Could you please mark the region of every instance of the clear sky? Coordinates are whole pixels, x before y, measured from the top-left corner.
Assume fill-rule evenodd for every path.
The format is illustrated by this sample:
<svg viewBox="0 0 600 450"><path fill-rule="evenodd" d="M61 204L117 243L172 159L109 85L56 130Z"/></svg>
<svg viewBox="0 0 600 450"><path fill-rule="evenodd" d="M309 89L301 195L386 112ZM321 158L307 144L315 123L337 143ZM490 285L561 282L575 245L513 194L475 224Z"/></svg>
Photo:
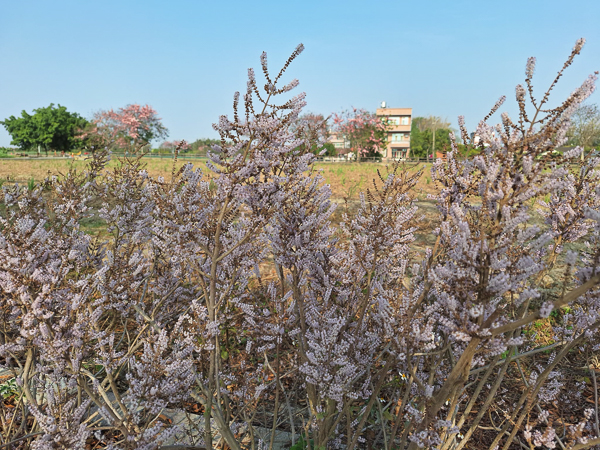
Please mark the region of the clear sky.
<svg viewBox="0 0 600 450"><path fill-rule="evenodd" d="M305 51L288 70L288 79L298 78L308 101L306 112L329 114L355 106L374 111L384 99L389 107L412 107L414 116L437 115L448 119L455 127L457 115L464 115L471 130L501 95L509 97L504 110L514 114L514 86L523 81L527 56L538 57L535 83L540 98L579 36L588 39L585 48L555 91L553 104L563 99L592 72L600 69L600 1L513 0L327 1L288 1L82 0L0 1L0 120L52 103L63 105L89 119L96 110L122 107L130 103L151 104L170 131L170 139L193 139L218 136L211 126L221 114L230 114L233 92L245 89L246 69L251 66L260 71L259 55L266 50L272 70L278 70L299 42L305 44ZM0 146L9 145L10 137L0 125ZM598 103L600 98L596 92L589 101Z"/></svg>

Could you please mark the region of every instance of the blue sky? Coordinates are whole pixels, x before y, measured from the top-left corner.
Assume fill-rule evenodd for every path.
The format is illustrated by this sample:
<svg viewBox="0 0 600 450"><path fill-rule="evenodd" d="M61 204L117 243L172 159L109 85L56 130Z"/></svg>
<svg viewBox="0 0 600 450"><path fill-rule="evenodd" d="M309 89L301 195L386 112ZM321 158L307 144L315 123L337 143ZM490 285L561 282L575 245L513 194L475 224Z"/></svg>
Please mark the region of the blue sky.
<svg viewBox="0 0 600 450"><path fill-rule="evenodd" d="M539 59L534 82L540 98L578 38L585 37L587 44L554 93L554 104L563 99L592 72L600 69L600 0L569 2L549 0L463 1L459 0L383 1L230 1L226 2L170 0L36 1L0 2L0 120L52 103L61 105L88 118L97 110L121 107L131 103L149 104L156 109L170 132L170 139L193 139L218 136L211 126L221 114L230 114L233 92L245 89L247 67L260 69L259 55L266 50L272 70L277 71L299 42L307 49L288 70L287 80L298 78L309 103L305 111L328 115L354 106L374 111L383 99L391 107L412 107L414 116L438 115L456 125L458 115L464 115L471 130L501 95L508 95L505 110L514 115L514 85L523 81L526 58L533 55ZM0 146L8 145L11 137L0 126ZM589 102L600 102L596 92Z"/></svg>

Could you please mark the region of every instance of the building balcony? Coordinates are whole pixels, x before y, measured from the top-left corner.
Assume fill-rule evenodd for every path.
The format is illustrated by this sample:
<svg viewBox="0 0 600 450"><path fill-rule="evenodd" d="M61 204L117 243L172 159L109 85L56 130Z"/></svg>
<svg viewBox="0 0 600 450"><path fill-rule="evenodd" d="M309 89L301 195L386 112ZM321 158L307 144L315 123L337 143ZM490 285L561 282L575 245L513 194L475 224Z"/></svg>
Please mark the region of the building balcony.
<svg viewBox="0 0 600 450"><path fill-rule="evenodd" d="M410 132L411 130L411 126L409 125L389 125L387 129L385 130L388 132Z"/></svg>
<svg viewBox="0 0 600 450"><path fill-rule="evenodd" d="M390 142L389 145L389 147L393 149L398 148L402 148L402 149L411 147L410 146L410 141L409 140L405 141L396 142Z"/></svg>

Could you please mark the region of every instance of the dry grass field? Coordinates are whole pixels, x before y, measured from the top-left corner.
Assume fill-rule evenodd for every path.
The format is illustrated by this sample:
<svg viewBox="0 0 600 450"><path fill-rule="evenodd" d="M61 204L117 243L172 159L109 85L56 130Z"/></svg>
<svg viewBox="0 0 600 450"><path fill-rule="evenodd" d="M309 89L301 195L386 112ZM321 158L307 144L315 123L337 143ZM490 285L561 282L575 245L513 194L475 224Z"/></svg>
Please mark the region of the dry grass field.
<svg viewBox="0 0 600 450"><path fill-rule="evenodd" d="M360 194L373 186L373 180L379 178L378 171L385 177L390 167L383 163L317 163L314 169L323 175L324 182L330 185L332 192L332 200L339 204L331 219L334 224L343 221L343 213L353 213L358 206ZM78 170L85 170L86 160L55 159L0 159L0 185L5 182L12 183L16 182L27 185L33 180L38 183L50 176L64 174L73 166ZM423 173L413 193L418 200L419 213L415 224L419 228L415 235L416 241L412 244L413 248L422 249L426 246L432 245L435 239L432 231L438 224L435 202L425 200L428 194L435 192L435 185L431 180L430 165L419 164L407 166L407 170L414 172L423 168ZM171 159L161 159L145 158L144 163L149 174L154 177L162 176L169 180L173 168ZM87 218L80 223L84 231L102 237L106 232L106 224L98 218ZM209 173L204 160L195 159L189 162ZM177 169L187 162L185 155L176 162ZM108 167L116 165L118 161L111 161ZM0 199L0 212L3 204Z"/></svg>
<svg viewBox="0 0 600 450"><path fill-rule="evenodd" d="M358 200L360 192L364 192L368 187L372 186L372 179L378 178L377 171L379 170L384 177L387 172L387 166L383 163L316 163L315 168L320 170L326 183L330 184L334 200ZM7 158L0 160L0 183L4 181L26 183L33 178L38 183L50 175L58 175L67 171L72 164L76 169L82 170L87 163L83 160L76 160L60 159L54 160L18 159ZM151 176L170 176L172 168L172 160L147 158L144 161ZM424 199L427 193L432 193L434 189L428 165L416 187L417 198ZM206 169L204 161L192 160L193 164L201 168ZM177 162L177 169L187 162L184 155ZM409 170L415 171L424 166L424 164L409 166Z"/></svg>

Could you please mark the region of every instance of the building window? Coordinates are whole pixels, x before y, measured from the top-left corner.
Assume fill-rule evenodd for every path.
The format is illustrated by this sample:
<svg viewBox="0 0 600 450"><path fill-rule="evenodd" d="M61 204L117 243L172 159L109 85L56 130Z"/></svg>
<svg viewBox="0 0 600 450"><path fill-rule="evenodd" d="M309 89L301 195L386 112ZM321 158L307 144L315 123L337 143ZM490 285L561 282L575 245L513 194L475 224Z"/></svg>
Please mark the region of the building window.
<svg viewBox="0 0 600 450"><path fill-rule="evenodd" d="M409 117L405 117L407 116L401 118L401 124L404 125L409 125Z"/></svg>
<svg viewBox="0 0 600 450"><path fill-rule="evenodd" d="M405 158L406 154L406 149L392 149L392 158Z"/></svg>
<svg viewBox="0 0 600 450"><path fill-rule="evenodd" d="M395 126L401 125L400 124L400 118L398 117L388 117L387 119L388 125Z"/></svg>
<svg viewBox="0 0 600 450"><path fill-rule="evenodd" d="M405 142L410 140L410 134L408 133L392 133L391 136L391 142L394 143Z"/></svg>

